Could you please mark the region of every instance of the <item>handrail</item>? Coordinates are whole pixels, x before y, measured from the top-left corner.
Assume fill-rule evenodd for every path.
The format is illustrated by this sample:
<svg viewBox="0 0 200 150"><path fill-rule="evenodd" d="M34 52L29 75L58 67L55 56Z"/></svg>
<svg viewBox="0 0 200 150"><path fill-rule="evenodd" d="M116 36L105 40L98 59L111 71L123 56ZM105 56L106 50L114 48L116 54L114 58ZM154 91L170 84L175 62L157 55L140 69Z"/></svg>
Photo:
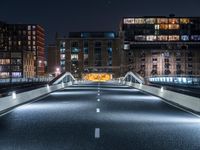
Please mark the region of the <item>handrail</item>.
<svg viewBox="0 0 200 150"><path fill-rule="evenodd" d="M60 84L58 83L63 82L64 79L67 79L65 78L69 76L71 80L72 78L72 81L76 81L76 80L70 72L66 72L64 73L63 73L52 80L50 83L51 84L55 85L56 84Z"/></svg>
<svg viewBox="0 0 200 150"><path fill-rule="evenodd" d="M128 76L132 76L137 82L144 84L145 82L144 78L139 75L139 74L131 72L128 72L122 80L125 80Z"/></svg>

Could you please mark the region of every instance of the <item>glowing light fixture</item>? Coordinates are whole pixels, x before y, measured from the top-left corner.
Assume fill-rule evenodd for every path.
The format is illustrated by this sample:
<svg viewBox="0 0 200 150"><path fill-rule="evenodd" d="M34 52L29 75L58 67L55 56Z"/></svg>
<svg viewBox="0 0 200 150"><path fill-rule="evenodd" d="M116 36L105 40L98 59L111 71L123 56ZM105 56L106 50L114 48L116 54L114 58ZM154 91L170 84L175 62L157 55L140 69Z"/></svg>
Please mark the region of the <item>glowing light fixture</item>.
<svg viewBox="0 0 200 150"><path fill-rule="evenodd" d="M14 90L12 93L12 98L15 99L16 99L16 92Z"/></svg>

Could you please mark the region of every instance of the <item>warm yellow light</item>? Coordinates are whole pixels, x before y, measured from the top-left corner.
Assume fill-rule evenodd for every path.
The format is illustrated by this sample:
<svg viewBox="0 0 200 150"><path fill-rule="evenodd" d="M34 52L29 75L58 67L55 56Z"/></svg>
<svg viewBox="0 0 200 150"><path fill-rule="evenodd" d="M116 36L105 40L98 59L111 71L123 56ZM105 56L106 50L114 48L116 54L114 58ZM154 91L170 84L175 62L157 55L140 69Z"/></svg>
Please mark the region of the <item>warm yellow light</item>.
<svg viewBox="0 0 200 150"><path fill-rule="evenodd" d="M112 79L112 75L107 73L88 73L90 74L85 74L83 78L85 79L83 80L86 80L98 82L105 82Z"/></svg>

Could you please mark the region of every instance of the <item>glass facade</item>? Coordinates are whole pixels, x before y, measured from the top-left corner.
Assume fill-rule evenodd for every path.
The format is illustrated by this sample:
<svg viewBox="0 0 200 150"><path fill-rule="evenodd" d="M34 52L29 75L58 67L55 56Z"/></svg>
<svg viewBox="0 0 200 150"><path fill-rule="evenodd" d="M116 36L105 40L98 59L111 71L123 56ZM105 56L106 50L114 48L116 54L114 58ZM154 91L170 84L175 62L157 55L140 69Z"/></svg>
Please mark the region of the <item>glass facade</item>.
<svg viewBox="0 0 200 150"><path fill-rule="evenodd" d="M125 32L125 36L128 41L166 41L164 42L171 41L180 41L184 42L191 41L200 41L200 28L199 24L198 19L194 18L184 18L178 17L180 18L172 17L174 18L169 17L157 18L149 18L143 17L145 18L124 18L123 21L123 25L122 27Z"/></svg>

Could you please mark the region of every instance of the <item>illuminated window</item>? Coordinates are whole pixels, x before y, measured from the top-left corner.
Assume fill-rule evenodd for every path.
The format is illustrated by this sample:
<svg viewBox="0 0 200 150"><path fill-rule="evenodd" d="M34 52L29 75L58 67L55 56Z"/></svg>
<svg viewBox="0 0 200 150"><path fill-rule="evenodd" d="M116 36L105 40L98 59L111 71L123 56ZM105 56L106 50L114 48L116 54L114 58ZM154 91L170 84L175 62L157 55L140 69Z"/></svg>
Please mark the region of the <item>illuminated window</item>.
<svg viewBox="0 0 200 150"><path fill-rule="evenodd" d="M136 36L135 35L135 40L138 41L146 41L146 36L140 35Z"/></svg>
<svg viewBox="0 0 200 150"><path fill-rule="evenodd" d="M181 35L181 40L184 41L189 41L189 36L187 35L183 35L182 37Z"/></svg>
<svg viewBox="0 0 200 150"><path fill-rule="evenodd" d="M12 77L21 77L21 72L12 72Z"/></svg>
<svg viewBox="0 0 200 150"><path fill-rule="evenodd" d="M146 36L146 40L149 41L156 41L157 37L156 39L156 36L150 35L148 36Z"/></svg>
<svg viewBox="0 0 200 150"><path fill-rule="evenodd" d="M71 60L74 61L78 61L78 54L72 54L71 56Z"/></svg>
<svg viewBox="0 0 200 150"><path fill-rule="evenodd" d="M31 45L31 41L28 41L28 45Z"/></svg>
<svg viewBox="0 0 200 150"><path fill-rule="evenodd" d="M60 65L63 66L65 66L65 61L61 60L63 61L60 61Z"/></svg>
<svg viewBox="0 0 200 150"><path fill-rule="evenodd" d="M35 35L36 33L37 32L33 31L32 34Z"/></svg>
<svg viewBox="0 0 200 150"><path fill-rule="evenodd" d="M8 78L9 76L9 72L0 72L0 78Z"/></svg>
<svg viewBox="0 0 200 150"><path fill-rule="evenodd" d="M169 21L170 24L179 24L179 19L175 18L170 18Z"/></svg>
<svg viewBox="0 0 200 150"><path fill-rule="evenodd" d="M162 35L161 36L157 36L158 41L168 41L168 36Z"/></svg>
<svg viewBox="0 0 200 150"><path fill-rule="evenodd" d="M124 50L129 50L130 48L130 44L126 44L125 42L124 46Z"/></svg>
<svg viewBox="0 0 200 150"><path fill-rule="evenodd" d="M18 41L18 45L21 46L21 41Z"/></svg>
<svg viewBox="0 0 200 150"><path fill-rule="evenodd" d="M160 24L167 24L168 23L168 19L166 18L157 18L157 23Z"/></svg>
<svg viewBox="0 0 200 150"><path fill-rule="evenodd" d="M71 52L72 53L78 53L79 51L79 49L74 47L72 47Z"/></svg>
<svg viewBox="0 0 200 150"><path fill-rule="evenodd" d="M179 41L180 39L181 38L177 35L171 35L173 36L169 36L169 41Z"/></svg>
<svg viewBox="0 0 200 150"><path fill-rule="evenodd" d="M28 29L29 30L31 30L31 26L29 24Z"/></svg>
<svg viewBox="0 0 200 150"><path fill-rule="evenodd" d="M0 63L1 65L5 65L10 64L10 59L0 59Z"/></svg>
<svg viewBox="0 0 200 150"><path fill-rule="evenodd" d="M169 24L169 29L179 29L180 28L179 24Z"/></svg>
<svg viewBox="0 0 200 150"><path fill-rule="evenodd" d="M135 24L145 24L145 19L143 18L135 18Z"/></svg>
<svg viewBox="0 0 200 150"><path fill-rule="evenodd" d="M159 30L160 28L160 26L159 25L155 25L155 30Z"/></svg>
<svg viewBox="0 0 200 150"><path fill-rule="evenodd" d="M167 30L169 28L168 24L160 24L160 29L165 30Z"/></svg>
<svg viewBox="0 0 200 150"><path fill-rule="evenodd" d="M154 18L147 18L146 20L146 24L155 24L156 23L156 19Z"/></svg>
<svg viewBox="0 0 200 150"><path fill-rule="evenodd" d="M65 59L65 54L61 54L60 57L61 60Z"/></svg>
<svg viewBox="0 0 200 150"><path fill-rule="evenodd" d="M181 24L186 24L190 23L190 19L186 18L181 18L180 21Z"/></svg>
<svg viewBox="0 0 200 150"><path fill-rule="evenodd" d="M31 36L28 36L28 40L31 40Z"/></svg>
<svg viewBox="0 0 200 150"><path fill-rule="evenodd" d="M191 40L196 41L200 41L200 35L192 35L191 38Z"/></svg>
<svg viewBox="0 0 200 150"><path fill-rule="evenodd" d="M124 24L134 24L134 18L125 18L124 20Z"/></svg>
<svg viewBox="0 0 200 150"><path fill-rule="evenodd" d="M37 44L35 43L37 42L33 41L33 45Z"/></svg>
<svg viewBox="0 0 200 150"><path fill-rule="evenodd" d="M60 51L61 53L65 53L66 48L65 50L65 48L61 48Z"/></svg>

